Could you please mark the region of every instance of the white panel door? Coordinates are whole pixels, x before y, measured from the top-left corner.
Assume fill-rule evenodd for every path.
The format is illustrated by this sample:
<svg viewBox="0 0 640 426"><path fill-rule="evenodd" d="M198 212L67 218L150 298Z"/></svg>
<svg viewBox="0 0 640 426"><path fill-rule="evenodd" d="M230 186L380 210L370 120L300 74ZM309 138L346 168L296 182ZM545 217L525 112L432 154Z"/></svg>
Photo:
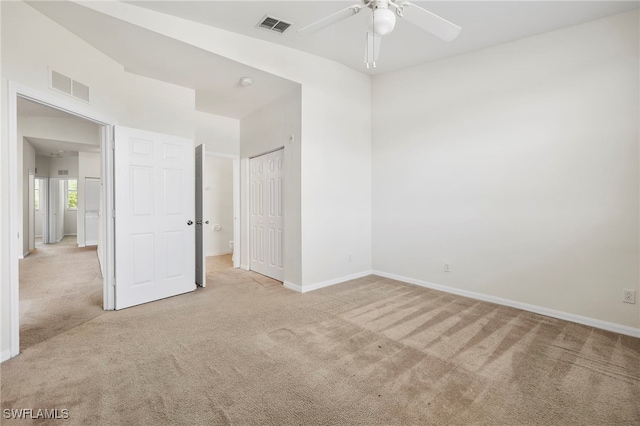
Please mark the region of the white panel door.
<svg viewBox="0 0 640 426"><path fill-rule="evenodd" d="M85 246L94 246L98 244L100 200L101 186L101 181L97 178L85 178L84 192L85 202L84 222L85 230Z"/></svg>
<svg viewBox="0 0 640 426"><path fill-rule="evenodd" d="M251 229L250 236L250 250L251 270L281 281L284 279L283 262L283 180L284 151L282 149L250 160L250 206L251 212L250 225Z"/></svg>
<svg viewBox="0 0 640 426"><path fill-rule="evenodd" d="M195 206L196 210L195 214L196 220L196 262L195 269L196 277L195 281L198 286L206 287L206 268L205 245L205 236L204 229L208 221L204 219L205 215L204 208L204 193L205 169L204 164L205 158L204 145L198 145L195 150Z"/></svg>
<svg viewBox="0 0 640 426"><path fill-rule="evenodd" d="M116 273L115 308L120 309L192 291L195 287L194 164L193 144L191 140L134 129L115 126L115 259Z"/></svg>

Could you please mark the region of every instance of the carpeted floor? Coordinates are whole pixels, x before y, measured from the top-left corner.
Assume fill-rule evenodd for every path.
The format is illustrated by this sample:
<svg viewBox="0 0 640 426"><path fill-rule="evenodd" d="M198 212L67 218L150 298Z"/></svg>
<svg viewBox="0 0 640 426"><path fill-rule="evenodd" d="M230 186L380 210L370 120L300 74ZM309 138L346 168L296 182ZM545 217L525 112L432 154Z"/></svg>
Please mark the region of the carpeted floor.
<svg viewBox="0 0 640 426"><path fill-rule="evenodd" d="M65 236L62 241L56 244L42 244L38 239L35 250L19 263L20 277L20 350L27 348L73 328L102 314L103 312L102 277L99 270L96 247L77 248L76 236Z"/></svg>
<svg viewBox="0 0 640 426"><path fill-rule="evenodd" d="M253 425L640 425L640 340L522 311L442 293L374 276L368 277L305 294L288 291L277 282L257 274L230 268L224 258L209 258L208 288L117 312L105 312L81 324L25 349L21 355L0 365L2 409L69 409L67 424L90 425L228 424Z"/></svg>

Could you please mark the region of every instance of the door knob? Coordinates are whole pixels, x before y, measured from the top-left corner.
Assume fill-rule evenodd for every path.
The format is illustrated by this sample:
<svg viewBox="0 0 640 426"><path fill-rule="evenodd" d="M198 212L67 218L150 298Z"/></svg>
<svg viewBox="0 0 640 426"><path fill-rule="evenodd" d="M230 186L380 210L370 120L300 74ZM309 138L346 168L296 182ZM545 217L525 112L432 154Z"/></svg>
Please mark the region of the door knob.
<svg viewBox="0 0 640 426"><path fill-rule="evenodd" d="M209 224L209 223L208 219L206 222L205 220L205 224Z"/></svg>
<svg viewBox="0 0 640 426"><path fill-rule="evenodd" d="M189 220L187 223L188 226L189 224L189 226L193 224L193 221Z"/></svg>
<svg viewBox="0 0 640 426"><path fill-rule="evenodd" d="M199 220L197 221L196 222L197 225L202 225L203 221L202 223L202 220Z"/></svg>

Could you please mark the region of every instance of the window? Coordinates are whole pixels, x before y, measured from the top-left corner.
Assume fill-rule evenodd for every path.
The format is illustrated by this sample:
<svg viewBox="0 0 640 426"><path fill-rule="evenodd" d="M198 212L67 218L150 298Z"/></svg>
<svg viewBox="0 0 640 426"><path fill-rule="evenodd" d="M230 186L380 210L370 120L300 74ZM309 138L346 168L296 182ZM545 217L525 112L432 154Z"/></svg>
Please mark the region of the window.
<svg viewBox="0 0 640 426"><path fill-rule="evenodd" d="M38 211L40 206L40 183L39 179L35 179L34 186L34 202L35 210Z"/></svg>
<svg viewBox="0 0 640 426"><path fill-rule="evenodd" d="M77 209L77 179L70 179L66 181L66 208L72 210Z"/></svg>

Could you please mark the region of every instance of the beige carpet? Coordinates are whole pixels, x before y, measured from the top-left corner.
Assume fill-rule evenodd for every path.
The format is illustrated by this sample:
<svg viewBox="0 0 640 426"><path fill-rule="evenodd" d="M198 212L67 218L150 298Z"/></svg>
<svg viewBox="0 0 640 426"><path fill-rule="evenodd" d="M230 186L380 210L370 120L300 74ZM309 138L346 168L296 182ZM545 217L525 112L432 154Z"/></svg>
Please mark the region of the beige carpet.
<svg viewBox="0 0 640 426"><path fill-rule="evenodd" d="M61 242L56 244L43 244L38 240L35 250L19 263L20 295L20 349L25 349L75 327L102 314L102 281L95 247L77 248L76 236L65 236Z"/></svg>
<svg viewBox="0 0 640 426"><path fill-rule="evenodd" d="M212 258L208 264L220 270L208 274L208 287L188 294L116 312L107 312L24 350L20 356L1 364L2 408L69 409L69 420L63 424L93 425L224 424L249 425L631 425L640 425L640 340L500 306L458 297L372 276L302 295L285 289L279 283L259 275L229 268L224 258Z"/></svg>

